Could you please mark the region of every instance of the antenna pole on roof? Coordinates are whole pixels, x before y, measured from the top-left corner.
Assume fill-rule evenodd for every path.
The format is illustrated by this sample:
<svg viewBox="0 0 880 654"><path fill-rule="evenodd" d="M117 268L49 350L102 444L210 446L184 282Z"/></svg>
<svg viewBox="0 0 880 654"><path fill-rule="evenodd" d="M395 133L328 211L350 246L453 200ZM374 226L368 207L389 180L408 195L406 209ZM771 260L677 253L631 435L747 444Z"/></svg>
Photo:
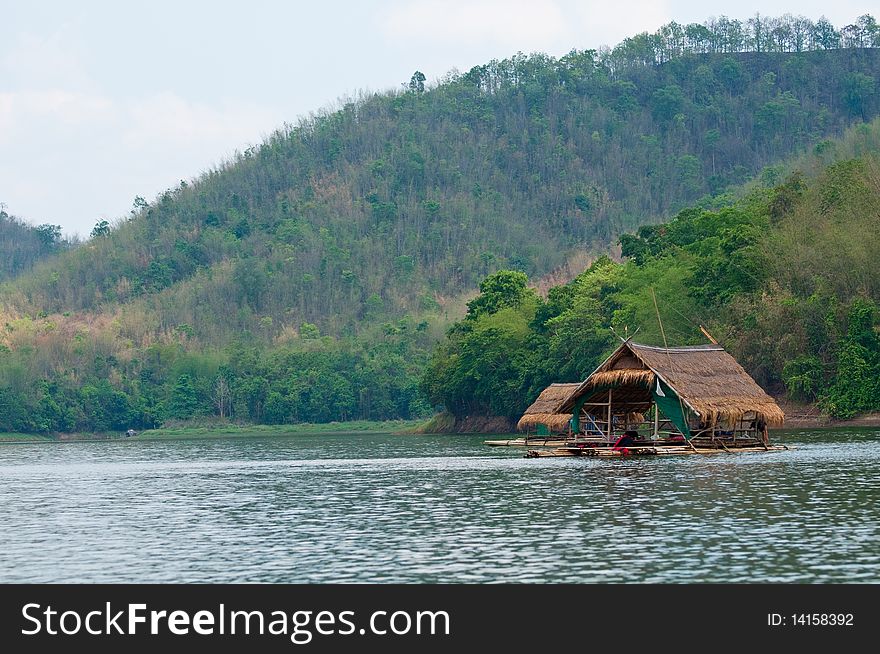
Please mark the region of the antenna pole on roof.
<svg viewBox="0 0 880 654"><path fill-rule="evenodd" d="M625 332L626 336L624 337L620 336L612 326L610 329L614 335L618 337L618 338L622 343L626 343L632 339L640 331L640 326L636 328L636 329L631 336L628 333L628 327L629 326L625 327Z"/></svg>
<svg viewBox="0 0 880 654"><path fill-rule="evenodd" d="M664 343L664 347L666 352L670 368L674 372L673 362L669 352L668 344L664 329L660 315L655 293L654 286L650 287L654 306Z"/></svg>
<svg viewBox="0 0 880 654"><path fill-rule="evenodd" d="M654 306L664 343L664 347L667 351L668 355L668 343L666 337L664 328L660 316L655 293L653 286L651 288L652 297ZM671 365L671 359L670 362Z"/></svg>
<svg viewBox="0 0 880 654"><path fill-rule="evenodd" d="M718 344L718 341L705 329L703 325L698 326L705 337L706 336L712 344Z"/></svg>

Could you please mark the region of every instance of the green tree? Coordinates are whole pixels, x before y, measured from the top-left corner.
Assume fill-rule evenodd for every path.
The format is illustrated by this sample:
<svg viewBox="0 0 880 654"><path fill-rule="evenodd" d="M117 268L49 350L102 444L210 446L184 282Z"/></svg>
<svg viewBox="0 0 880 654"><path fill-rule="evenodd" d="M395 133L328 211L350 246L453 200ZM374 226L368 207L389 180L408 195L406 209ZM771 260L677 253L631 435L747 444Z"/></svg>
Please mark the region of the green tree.
<svg viewBox="0 0 880 654"><path fill-rule="evenodd" d="M682 111L685 100L684 96L680 87L676 85L668 85L654 91L651 97L651 109L655 119L665 122L671 121L675 116Z"/></svg>
<svg viewBox="0 0 880 654"><path fill-rule="evenodd" d="M415 71L410 80L409 85L409 89L414 92L419 93L423 93L425 90L425 86L426 76L420 71Z"/></svg>
<svg viewBox="0 0 880 654"><path fill-rule="evenodd" d="M43 224L36 227L35 231L40 241L42 248L47 252L55 252L59 250L63 242L61 228L59 225Z"/></svg>
<svg viewBox="0 0 880 654"><path fill-rule="evenodd" d="M790 396L794 399L808 402L816 399L822 387L823 381L823 368L821 360L815 356L802 356L787 362L782 371L782 377Z"/></svg>
<svg viewBox="0 0 880 654"><path fill-rule="evenodd" d="M110 225L108 221L102 219L96 223L91 232L90 237L93 239L100 238L104 238L110 235L111 230Z"/></svg>
<svg viewBox="0 0 880 654"><path fill-rule="evenodd" d="M172 390L169 403L169 415L174 418L181 419L186 419L191 418L200 412L200 400L193 379L187 374L182 374L177 379Z"/></svg>
<svg viewBox="0 0 880 654"><path fill-rule="evenodd" d="M843 81L843 98L851 114L856 115L865 120L868 118L868 104L875 94L876 88L875 80L872 76L866 75L860 72L854 72L847 75Z"/></svg>
<svg viewBox="0 0 880 654"><path fill-rule="evenodd" d="M534 297L534 292L527 288L528 280L526 274L518 271L502 270L487 276L479 285L480 293L476 298L467 303L467 312L466 319L473 320L485 314L493 314L504 308L515 308L521 305L526 299Z"/></svg>
<svg viewBox="0 0 880 654"><path fill-rule="evenodd" d="M113 388L105 379L83 387L80 393L85 421L83 428L100 432L115 430L123 430L129 428L132 417L129 400L126 394Z"/></svg>

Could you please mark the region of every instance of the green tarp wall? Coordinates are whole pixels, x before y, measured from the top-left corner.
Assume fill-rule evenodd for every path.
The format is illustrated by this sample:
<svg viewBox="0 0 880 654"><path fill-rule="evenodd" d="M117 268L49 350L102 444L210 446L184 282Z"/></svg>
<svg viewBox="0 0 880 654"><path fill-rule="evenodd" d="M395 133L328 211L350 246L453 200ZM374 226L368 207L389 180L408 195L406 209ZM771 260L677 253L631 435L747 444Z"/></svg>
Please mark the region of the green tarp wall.
<svg viewBox="0 0 880 654"><path fill-rule="evenodd" d="M681 432L689 440L691 436L683 404L675 392L666 384L662 382L659 378L656 378L652 389L652 396L661 413L669 419Z"/></svg>
<svg viewBox="0 0 880 654"><path fill-rule="evenodd" d="M656 377L652 390L652 396L661 413L666 416L689 440L691 436L683 403L682 403L673 389ZM575 405L571 421L572 430L576 433L580 432L579 414L586 396Z"/></svg>

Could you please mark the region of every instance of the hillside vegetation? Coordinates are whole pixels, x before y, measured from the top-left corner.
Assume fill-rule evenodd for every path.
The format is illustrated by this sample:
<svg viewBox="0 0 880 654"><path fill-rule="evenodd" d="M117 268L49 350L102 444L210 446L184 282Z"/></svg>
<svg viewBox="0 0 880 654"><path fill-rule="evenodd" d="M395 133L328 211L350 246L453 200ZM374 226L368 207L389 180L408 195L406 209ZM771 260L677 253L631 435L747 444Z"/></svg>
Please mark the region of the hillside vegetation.
<svg viewBox="0 0 880 654"><path fill-rule="evenodd" d="M842 144L823 144L788 169L777 169L778 180L770 185L755 185L741 200L718 208L688 208L668 223L643 227L622 239L623 264L602 257L569 284L551 288L545 301L528 288L525 274L515 271L498 271L484 280L464 319L454 325L435 352L421 383L428 397L460 419L475 414L516 418L548 383L581 381L620 343L616 337L636 334L636 341L661 346L706 343L699 326L703 325L734 354L765 389L803 401L816 401L829 415L845 418L880 407L880 244L880 122L857 127Z"/></svg>
<svg viewBox="0 0 880 654"><path fill-rule="evenodd" d="M10 279L30 270L40 261L72 248L76 243L64 238L59 225L43 224L35 227L24 221L7 213L0 203L0 282Z"/></svg>
<svg viewBox="0 0 880 654"><path fill-rule="evenodd" d="M89 243L46 260L2 287L4 328L0 357L0 429L35 431L153 426L166 420L210 416L257 422L406 418L431 412L417 384L432 347L483 277L506 268L537 278L612 247L620 234L664 220L688 206L719 207L732 201L726 195L759 173L769 186L778 183L777 163L840 134L848 126L880 115L878 29L869 16L839 31L823 22L801 24L792 18L664 27L655 35L640 35L609 51L573 51L562 58L524 54L452 74L430 89L418 72L401 91L367 95L282 129L227 163L148 201L137 197L132 214L115 225L97 224Z"/></svg>
<svg viewBox="0 0 880 654"><path fill-rule="evenodd" d="M279 131L232 162L160 196L150 205L140 199L134 217L110 231L100 231L87 247L71 252L18 282L11 298L27 312L100 311L119 303L136 316L135 334L156 334L187 323L202 342L223 345L244 329L274 337L285 328L313 322L324 334L353 334L377 315L396 315L435 308L437 302L471 288L490 271L510 267L537 277L562 265L573 249L596 251L611 244L619 233L668 217L701 197L747 181L762 169L856 121L876 117L880 104L875 81L880 73L880 49L856 49L783 53L682 54L661 64L647 63L628 44L605 56L577 51L558 60L544 55L520 56L453 75L436 87L369 96Z"/></svg>

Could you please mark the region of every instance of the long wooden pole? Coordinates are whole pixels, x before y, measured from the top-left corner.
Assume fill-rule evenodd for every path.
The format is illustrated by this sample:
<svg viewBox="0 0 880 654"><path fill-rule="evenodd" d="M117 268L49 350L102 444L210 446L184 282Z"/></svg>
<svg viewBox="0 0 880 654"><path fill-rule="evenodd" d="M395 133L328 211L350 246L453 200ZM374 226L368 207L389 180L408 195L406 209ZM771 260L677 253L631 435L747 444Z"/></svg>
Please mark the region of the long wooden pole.
<svg viewBox="0 0 880 654"><path fill-rule="evenodd" d="M652 297L654 306L664 343L664 346L670 366L670 370L674 371L672 360L669 351L668 344L659 311L653 286L651 288ZM683 418L686 419L686 416L680 395L676 392L680 405ZM696 449L690 439L685 440L696 453ZM674 380L670 380L671 383Z"/></svg>
<svg viewBox="0 0 880 654"><path fill-rule="evenodd" d="M656 439L658 435L659 427L659 407L655 401L654 408L654 424L653 437Z"/></svg>
<svg viewBox="0 0 880 654"><path fill-rule="evenodd" d="M608 426L608 436L609 442L613 442L612 425L612 391L613 390L609 389L608 402L608 412L607 416Z"/></svg>
<svg viewBox="0 0 880 654"><path fill-rule="evenodd" d="M699 328L700 330L703 334L705 336L709 339L712 344L718 344L718 341L702 326L704 325L700 325Z"/></svg>
<svg viewBox="0 0 880 654"><path fill-rule="evenodd" d="M668 347L668 343L666 337L664 328L662 322L660 318L659 309L657 304L655 292L653 286L651 288L652 297L654 306L664 343L664 348L666 349L667 357L669 356ZM670 368L672 367L670 358Z"/></svg>

